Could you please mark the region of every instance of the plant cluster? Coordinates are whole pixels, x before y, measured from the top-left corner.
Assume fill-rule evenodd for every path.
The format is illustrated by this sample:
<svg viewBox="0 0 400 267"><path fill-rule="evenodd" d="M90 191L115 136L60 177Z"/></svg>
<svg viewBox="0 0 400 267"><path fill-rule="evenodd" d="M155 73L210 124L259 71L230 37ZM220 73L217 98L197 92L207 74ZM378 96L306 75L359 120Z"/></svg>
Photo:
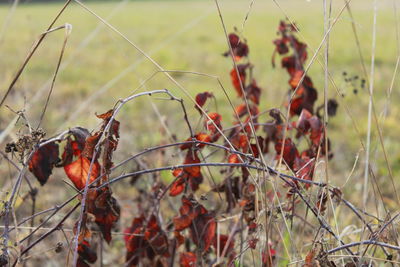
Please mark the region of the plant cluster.
<svg viewBox="0 0 400 267"><path fill-rule="evenodd" d="M304 65L307 59L307 46L297 38L297 29L294 25L281 21L278 28L278 38L274 40L275 50L272 60L274 66L277 55L281 56L281 66L289 75L288 97L284 104L287 114L275 108L262 112L262 91L252 74L254 66L249 59L250 49L245 39L236 32L229 34L227 38L229 49L223 56L232 59L233 65L230 75L232 85L238 97L232 127L223 128L226 120L208 104L214 93L207 91L195 96L195 108L200 112L201 128L194 132L182 100L175 98L166 90L161 90L156 93L165 93L181 103L184 117L191 135L182 142L148 148L117 165L113 164L113 157L119 143L119 122L115 118L123 104L137 96L133 96L121 101L115 108L97 116L102 121L99 130L92 133L81 127L71 129L54 138L44 139L44 134L37 130L34 135L25 136L7 145L7 152L17 153L41 184L45 185L55 168L62 168L78 193L54 211L56 212L76 197L80 203L67 213L56 227L24 249L21 256L61 226L77 207L81 206L81 212L74 228L74 259L77 266L88 266L98 260L93 230L98 228L103 239L110 244L112 237L112 229L116 227L122 210L109 185L127 178L134 177L133 184L147 174L166 170L171 171L173 179L168 185L157 175L151 190L141 192L136 199L137 206L131 224L124 229L126 266L171 266L178 261L181 267L209 265L216 266L234 266L246 251L261 251L262 266L273 266L276 260L278 242L269 226L278 217L293 214L298 203L303 203L320 222L320 227L333 237L337 238L327 223L319 216L325 212L328 198L343 201L340 190L314 180L317 164L321 158L331 158L330 143L326 136L324 112L334 117L338 104L332 99L316 108L318 94L311 79L306 73ZM168 148L178 148L184 161L180 164L166 167L144 168L112 178L114 169L142 155ZM312 266L317 261L333 266L322 250L318 254L314 248L305 259L305 266ZM178 210L173 214L160 209L161 202L168 202ZM318 190L312 201L303 194L314 185ZM275 186L279 183L287 192L283 199ZM218 178L214 179L209 167L219 167ZM219 204L209 207L202 202L210 198ZM268 159L273 159L275 168L267 164ZM263 122L260 120L265 113L270 117ZM209 157L220 159L216 162L208 162Z"/></svg>

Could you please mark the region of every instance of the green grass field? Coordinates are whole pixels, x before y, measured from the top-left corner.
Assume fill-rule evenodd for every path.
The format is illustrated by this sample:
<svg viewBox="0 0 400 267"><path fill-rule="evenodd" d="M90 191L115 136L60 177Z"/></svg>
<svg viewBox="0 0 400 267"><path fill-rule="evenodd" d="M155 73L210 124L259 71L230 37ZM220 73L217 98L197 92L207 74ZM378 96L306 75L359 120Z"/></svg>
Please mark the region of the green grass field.
<svg viewBox="0 0 400 267"><path fill-rule="evenodd" d="M68 23L72 25L72 32L69 38L61 67L42 126L50 137L62 130L79 125L92 129L99 125L94 113L101 113L113 107L116 101L138 91L168 88L176 95L184 98L191 121L197 122L199 116L189 98L162 73L156 73L158 69L129 43L77 4L73 2L56 22L55 27ZM214 1L161 1L92 2L86 3L89 8L107 21L166 70L182 71L171 74L193 98L199 92L212 91L218 99L218 108L223 116L223 127L229 127L233 121L232 113L227 100L216 79L182 72L187 71L207 74L219 77L233 102L238 103L235 92L230 83L229 73L233 63L221 54L227 50L226 38ZM366 88L362 89L356 82L357 94L353 92L353 87L344 81L343 72L365 78L353 32L351 18L345 8L331 32L329 42L329 71L343 96L338 96L334 86L329 83L329 97L338 99L339 104L338 115L329 121L328 131L335 157L329 162L330 176L336 186L341 187L352 172L347 185L342 189L347 198L360 206L362 202L362 190L364 166L364 153L359 139L366 140L369 95ZM302 41L308 43L310 59L323 38L323 11L321 1L279 1L279 7L272 1L255 1L250 10L251 1L237 0L222 0L220 4L225 26L230 33L235 26L246 37L250 48L250 58L255 67L254 76L263 90L260 107L265 110L275 107L285 110L282 104L286 96L289 77L284 69L272 67L271 62L278 23L286 15L300 27ZM379 1L378 7L375 64L374 100L388 156L399 192L398 176L400 172L399 102L398 77L394 78L394 87L388 98L388 92L393 78L399 47L396 37L396 18L392 1ZM2 96L33 44L62 7L62 3L52 4L20 4L12 14L8 5L0 5L0 91ZM122 133L120 146L135 147L134 151L122 149L118 157L122 159L131 154L169 139L163 124L182 141L188 136L178 104L146 97L126 105L119 117ZM64 29L48 35L33 57L5 103L13 110L24 110L30 123L36 126L43 108L65 35ZM373 16L372 1L352 0L351 5L368 74L370 70ZM371 151L371 162L385 203L389 209L395 210L393 191L374 122L373 124ZM319 93L319 105L323 103L324 71L316 61L310 68L310 74ZM9 109L1 106L0 119L0 131L14 125L14 113ZM3 131L0 135L1 147L24 127L19 123L9 132ZM332 23L343 7L344 1L334 1L332 8ZM361 132L359 136L346 110L346 105ZM367 211L376 213L375 202L371 197ZM323 63L323 48L316 58ZM52 194L52 189L43 188L45 194ZM129 202L129 196L125 196L122 202ZM384 110L388 110L387 116L383 116ZM352 169L359 155L354 171ZM370 195L374 193L370 185Z"/></svg>

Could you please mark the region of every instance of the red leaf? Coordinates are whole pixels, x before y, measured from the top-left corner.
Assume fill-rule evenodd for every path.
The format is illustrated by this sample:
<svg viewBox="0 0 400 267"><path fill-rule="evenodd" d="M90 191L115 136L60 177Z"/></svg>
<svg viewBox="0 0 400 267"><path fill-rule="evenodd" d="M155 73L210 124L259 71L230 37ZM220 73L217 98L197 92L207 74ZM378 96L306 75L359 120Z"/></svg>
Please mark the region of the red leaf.
<svg viewBox="0 0 400 267"><path fill-rule="evenodd" d="M299 158L299 153L295 145L290 138L286 138L282 156L287 165L288 165L292 170L296 159ZM275 145L275 150L278 156L281 154L283 140L278 140L276 144Z"/></svg>
<svg viewBox="0 0 400 267"><path fill-rule="evenodd" d="M179 263L181 267L193 267L197 266L196 264L197 260L196 256L194 253L190 252L182 252L184 253L180 253L180 256Z"/></svg>
<svg viewBox="0 0 400 267"><path fill-rule="evenodd" d="M78 247L77 249L79 257L77 261L77 266L89 266L88 262L92 263L96 262L97 258L97 256L96 251L92 249L90 244L91 238L91 233L90 228L87 224L91 222L88 219L87 213L83 215L80 231L78 237ZM74 234L76 234L78 223L79 222L76 222L73 230Z"/></svg>
<svg viewBox="0 0 400 267"><path fill-rule="evenodd" d="M170 196L175 196L183 192L187 182L189 183L191 189L194 191L198 190L200 184L202 183L203 179L200 166L192 166L188 167L185 167L181 169L175 169L172 174L176 177L180 178L174 182L171 186L170 191ZM189 149L186 155L185 159L184 164L195 164L201 162L198 156L196 151Z"/></svg>
<svg viewBox="0 0 400 267"><path fill-rule="evenodd" d="M236 154L231 154L228 158L228 163L240 163L240 160L238 155Z"/></svg>
<svg viewBox="0 0 400 267"><path fill-rule="evenodd" d="M253 82L248 86L245 89L247 97L247 98L257 105L258 105L260 100L261 90L257 85L254 79Z"/></svg>
<svg viewBox="0 0 400 267"><path fill-rule="evenodd" d="M104 113L99 115L97 114L95 115L99 118L105 120L109 120L112 116L114 111L111 109L109 110L108 111Z"/></svg>
<svg viewBox="0 0 400 267"><path fill-rule="evenodd" d="M96 113L96 116L104 121L103 123L103 127L104 127L110 122L108 121L112 118L114 111L115 110L110 110L105 113L98 115ZM110 128L110 133L111 135L117 137L115 138L119 138L119 128L120 122L114 119L113 120L112 124Z"/></svg>
<svg viewBox="0 0 400 267"><path fill-rule="evenodd" d="M302 158L297 159L292 169L296 172L296 176L302 179L308 180L312 180L313 178L314 171L315 167L315 159L313 158L310 159L309 157L305 156L302 155ZM305 187L308 188L312 185L309 184L305 184Z"/></svg>
<svg viewBox="0 0 400 267"><path fill-rule="evenodd" d="M201 111L198 107L197 105L200 105L198 106L203 107L207 100L209 98L213 97L213 94L209 92L205 92L197 94L195 100L197 104L196 106L195 104L195 108L199 110L200 114L201 112Z"/></svg>
<svg viewBox="0 0 400 267"><path fill-rule="evenodd" d="M247 57L249 52L249 50L247 45L245 42L241 41L239 36L234 33L230 33L228 37L229 39L230 45L232 49L233 54L236 61L240 60L243 57ZM228 56L230 55L230 51L223 53L224 56Z"/></svg>
<svg viewBox="0 0 400 267"><path fill-rule="evenodd" d="M310 133L310 139L315 146L319 146L324 132L323 124L322 123L318 117L314 115L314 117L308 110L304 109L303 109L301 113L297 122L296 127L299 132L299 133L304 135Z"/></svg>
<svg viewBox="0 0 400 267"><path fill-rule="evenodd" d="M213 242L215 237L216 226L216 222L214 216L210 214L207 210L194 199L191 197L182 196L182 206L179 211L181 215L173 218L174 226L176 231L181 231L189 227L190 227L190 232L194 243L203 251L207 251Z"/></svg>
<svg viewBox="0 0 400 267"><path fill-rule="evenodd" d="M257 244L259 240L258 238L252 238L254 239L250 239L248 242L249 247L252 249L256 249Z"/></svg>
<svg viewBox="0 0 400 267"><path fill-rule="evenodd" d="M299 66L296 66L296 60L295 56L287 56L282 58L281 63L282 67L286 69L291 76L294 75L295 71L299 69Z"/></svg>
<svg viewBox="0 0 400 267"><path fill-rule="evenodd" d="M52 142L39 148L33 155L29 163L29 169L35 176L42 186L46 183L49 177L52 173L52 170L56 164L60 161L59 156L59 148L58 144Z"/></svg>
<svg viewBox="0 0 400 267"><path fill-rule="evenodd" d="M193 151L189 150L186 155L185 159L184 164L196 164L201 162L198 156L196 151ZM189 167L184 167L183 170L191 177L197 177L201 176L201 170L200 166L193 166Z"/></svg>
<svg viewBox="0 0 400 267"><path fill-rule="evenodd" d="M244 103L242 104L241 104L235 108L236 112L240 118L241 117L244 115L248 115L247 108L246 104ZM257 116L259 114L259 110L257 106L255 105L249 105L250 114L253 116Z"/></svg>
<svg viewBox="0 0 400 267"><path fill-rule="evenodd" d="M196 217L192 222L191 229L190 227L191 233L192 238L194 242L194 243L204 251L207 251L214 241L216 230L216 222L214 216L208 213L206 214L202 214Z"/></svg>
<svg viewBox="0 0 400 267"><path fill-rule="evenodd" d="M195 135L194 139L203 142L211 142L211 137L207 134L203 133L199 133ZM190 144L184 144L180 146L180 149L183 150L188 149L194 146L193 145L193 144L188 143ZM196 146L199 148L203 148L206 144L197 144ZM190 141L194 140L191 138L189 138L185 141Z"/></svg>
<svg viewBox="0 0 400 267"><path fill-rule="evenodd" d="M144 236L146 240L154 251L158 254L160 255L169 256L168 247L168 239L164 232L163 233L158 223L156 218L153 214L150 218L149 222L147 223L147 227L145 231Z"/></svg>
<svg viewBox="0 0 400 267"><path fill-rule="evenodd" d="M150 262L157 261L157 257L153 257L156 255L160 255L165 257L169 257L168 248L169 248L168 239L167 237L158 224L156 217L153 215L151 215L147 222L146 217L142 216L135 218L132 223L132 226L124 231L125 235L125 242L127 250L126 258L127 266L136 266L144 258L148 259L143 262Z"/></svg>
<svg viewBox="0 0 400 267"><path fill-rule="evenodd" d="M285 54L289 52L289 49L287 45L286 44L286 39L276 39L278 40L274 40L273 43L275 44L276 48L276 50L280 55Z"/></svg>
<svg viewBox="0 0 400 267"><path fill-rule="evenodd" d="M230 33L228 36L230 44L232 47L236 47L239 44L240 40L239 36L234 33Z"/></svg>
<svg viewBox="0 0 400 267"><path fill-rule="evenodd" d="M303 98L301 97L297 97L291 101L290 108L290 116L298 115L300 114L302 109L303 109ZM289 104L287 103L284 104L286 105L284 106L289 107Z"/></svg>
<svg viewBox="0 0 400 267"><path fill-rule="evenodd" d="M302 70L297 70L291 75L291 79L289 81L290 86L294 89L297 87L305 86L306 87L313 87L313 85L312 81L310 77L306 75L303 80L301 85L299 86L299 83L304 73L304 71Z"/></svg>
<svg viewBox="0 0 400 267"><path fill-rule="evenodd" d="M176 196L183 192L183 191L185 188L185 179L183 178L178 178L171 186L169 190L169 195L172 196Z"/></svg>
<svg viewBox="0 0 400 267"><path fill-rule="evenodd" d="M231 70L230 75L232 83L236 91L238 96L241 97L243 96L241 84L245 89L246 73L246 71L249 66L248 64L239 64L241 65L237 65L238 73L235 68Z"/></svg>
<svg viewBox="0 0 400 267"><path fill-rule="evenodd" d="M233 250L234 248L234 242L233 236L229 242L229 245L228 242L229 237L230 236L221 234L222 235L219 235L219 255L223 255L222 254L224 250L227 246L225 256L229 255ZM213 245L216 250L217 250L218 245L217 240L218 240L216 237L213 244Z"/></svg>
<svg viewBox="0 0 400 267"><path fill-rule="evenodd" d="M79 265L77 266L88 266L86 262L93 263L97 261L97 255L95 251L91 248L88 242L83 242L78 245L78 249L79 257L78 261L80 261Z"/></svg>
<svg viewBox="0 0 400 267"><path fill-rule="evenodd" d="M274 257L275 259L276 251L271 247L271 243L269 241L267 247L262 253L262 258L263 266L267 267L271 267L274 266L273 263Z"/></svg>
<svg viewBox="0 0 400 267"><path fill-rule="evenodd" d="M308 110L304 109L303 109L300 115L296 125L297 130L301 132L302 134L306 134L308 131L310 127L309 119L313 116L312 115Z"/></svg>
<svg viewBox="0 0 400 267"><path fill-rule="evenodd" d="M222 119L221 115L217 113L209 113L208 116L211 119L206 118L205 121L205 125L206 129L208 129L212 135L211 136L211 142L213 142L217 141L221 134L220 133L218 130L222 131L222 127L221 123Z"/></svg>
<svg viewBox="0 0 400 267"><path fill-rule="evenodd" d="M193 205L189 198L183 195L182 200L182 205L180 209L179 210L181 215L179 218L178 216L173 218L173 220L174 226L176 231L181 231L187 228L191 225L193 219L197 216L202 212L203 212L201 204L200 206L193 207Z"/></svg>

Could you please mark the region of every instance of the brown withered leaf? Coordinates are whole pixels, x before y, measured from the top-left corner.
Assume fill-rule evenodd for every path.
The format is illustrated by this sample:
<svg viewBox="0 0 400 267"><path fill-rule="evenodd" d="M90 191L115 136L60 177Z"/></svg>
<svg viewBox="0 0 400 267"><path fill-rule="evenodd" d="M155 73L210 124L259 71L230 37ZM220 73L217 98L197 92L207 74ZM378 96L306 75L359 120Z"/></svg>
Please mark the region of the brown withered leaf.
<svg viewBox="0 0 400 267"><path fill-rule="evenodd" d="M287 165L292 169L293 169L295 162L299 157L300 156L295 144L294 144L290 138L285 138L285 143L283 148L283 152L282 156ZM281 153L282 150L283 140L278 140L276 144L275 145L275 150L277 154L277 157L279 157Z"/></svg>
<svg viewBox="0 0 400 267"><path fill-rule="evenodd" d="M159 225L155 216L151 215L147 222L143 215L134 219L131 226L124 231L125 235L125 243L127 251L126 258L127 266L133 267L143 260L147 260L147 262L154 263L158 261L156 256L167 258L170 256L168 251L169 249L169 245L168 238Z"/></svg>
<svg viewBox="0 0 400 267"><path fill-rule="evenodd" d="M261 92L261 88L259 87L258 86L255 80L253 78L253 80L245 89L247 98L257 105L259 105Z"/></svg>
<svg viewBox="0 0 400 267"><path fill-rule="evenodd" d="M198 106L203 107L207 100L209 98L213 97L213 94L209 92L205 91L207 92L200 93L196 95L195 100L197 104L195 107L200 113L200 114L202 113Z"/></svg>
<svg viewBox="0 0 400 267"><path fill-rule="evenodd" d="M193 191L198 190L200 184L202 183L203 179L200 166L191 166L187 167L182 168L173 170L173 175L177 178L171 186L169 196L175 196L183 192L183 191L188 183L190 187ZM201 162L198 156L198 152L191 149L189 149L186 155L185 159L184 164L195 164Z"/></svg>
<svg viewBox="0 0 400 267"><path fill-rule="evenodd" d="M210 213L200 204L191 196L188 197L184 196L182 198L182 205L179 211L181 216L178 216L173 219L174 226L176 231L181 231L189 227L193 242L203 251L207 251L213 243L214 241L216 230L216 222L213 214Z"/></svg>
<svg viewBox="0 0 400 267"><path fill-rule="evenodd" d="M98 132L93 135L89 135L86 139L84 148L82 152L82 154L85 158L90 159L93 157L95 148L98 143L99 140L101 136L102 135ZM96 157L97 159L97 156Z"/></svg>
<svg viewBox="0 0 400 267"><path fill-rule="evenodd" d="M109 243L112 239L111 232L112 228L119 219L120 215L120 209L119 205L114 197L112 197L112 193L108 187L104 187L100 189L92 188L94 189L89 189L87 196L87 211L92 214L93 214L95 218L95 222L99 227L104 239Z"/></svg>
<svg viewBox="0 0 400 267"><path fill-rule="evenodd" d="M243 41L242 41L238 35L234 33L230 33L228 37L230 45L234 58L235 61L239 61L242 57L247 57L249 52L249 49L247 44ZM227 57L231 55L230 51L228 51L223 54L226 58Z"/></svg>
<svg viewBox="0 0 400 267"><path fill-rule="evenodd" d="M85 214L84 213L81 224L80 232L78 236L78 247L77 251L79 256L77 262L77 266L89 266L89 263L95 263L97 260L97 255L95 250L90 245L92 233L91 233L89 225L91 221L91 218ZM78 222L76 222L73 230L75 235L76 234L78 225Z"/></svg>
<svg viewBox="0 0 400 267"><path fill-rule="evenodd" d="M211 142L216 142L219 138L221 135L221 134L218 130L222 131L222 124L221 126L222 117L220 114L216 113L209 113L208 115L210 119L206 118L205 119L204 125L207 130L211 133Z"/></svg>

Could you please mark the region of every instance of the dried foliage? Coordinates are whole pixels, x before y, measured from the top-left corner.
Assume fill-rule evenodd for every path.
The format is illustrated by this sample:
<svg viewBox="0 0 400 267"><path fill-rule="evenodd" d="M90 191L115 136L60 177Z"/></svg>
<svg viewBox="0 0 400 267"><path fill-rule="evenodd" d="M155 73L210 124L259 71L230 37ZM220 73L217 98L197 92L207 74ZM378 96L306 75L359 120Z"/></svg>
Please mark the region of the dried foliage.
<svg viewBox="0 0 400 267"><path fill-rule="evenodd" d="M275 266L279 257L277 248L283 246L281 238L271 226L274 220L292 220L298 209L305 208L317 219L319 231L339 239L321 216L328 210L328 199L342 203L342 192L323 183L314 181L317 163L323 159L331 158L330 142L327 138L321 108L314 108L319 97L311 79L305 72L304 65L307 59L307 45L299 40L296 27L282 20L278 28L278 39L274 40L275 50L272 60L273 66L280 55L281 66L289 75L289 86L288 97L285 103L289 117L285 117L280 109L272 109L265 113L263 103L263 87L258 84L252 72L254 67L249 58L250 49L245 39L237 32L228 34L229 50L222 55L232 58L233 67L229 74L232 85L231 92L237 95L232 113L234 119L223 117L212 104L213 92L206 91L195 96L196 119L189 118L182 100L175 97L167 90L162 91L181 104L184 118L190 133L182 138L182 142L149 148L116 166L113 161L120 141L120 122L115 119L120 108L138 95L134 95L118 102L115 108L96 116L101 121L98 130L93 132L81 127L73 128L54 138L44 140L44 133L36 132L20 137L17 141L7 145L7 152L18 153L21 162L27 161L26 166L43 187L50 178L55 168L60 168L71 181L77 192L75 197L55 209L55 213L75 198L81 204L81 212L74 226L75 246L72 250L76 266L89 266L98 262L98 248L103 240L112 246L113 233L121 216L121 209L110 185L126 178L133 178L133 184L140 194L135 200L137 207L129 211L131 223L123 232L125 243L125 266L173 266L177 264L183 267L202 266L237 266L246 250L257 254L262 267ZM181 157L181 164L165 167L150 168L151 162L140 161L134 172L112 177L114 169L147 153L162 150L160 162L169 162L164 150L170 147ZM317 250L316 241L305 257L303 266L336 266L327 257L329 251L321 243L321 249ZM338 103L332 98L326 110L331 117L336 114ZM160 171L171 172L172 180L161 179ZM142 179L149 179L148 185L144 190L137 182ZM60 229L72 211L48 234ZM39 239L21 253L20 257L43 239ZM266 157L272 159L276 166L271 167L266 164ZM220 167L219 173L210 171L210 167ZM312 188L316 194L305 196ZM279 199L279 209L274 205ZM196 120L198 127L192 127ZM220 160L210 162L209 158ZM355 256L352 261L359 262ZM233 126L226 127L231 121ZM346 202L349 207L356 209Z"/></svg>

